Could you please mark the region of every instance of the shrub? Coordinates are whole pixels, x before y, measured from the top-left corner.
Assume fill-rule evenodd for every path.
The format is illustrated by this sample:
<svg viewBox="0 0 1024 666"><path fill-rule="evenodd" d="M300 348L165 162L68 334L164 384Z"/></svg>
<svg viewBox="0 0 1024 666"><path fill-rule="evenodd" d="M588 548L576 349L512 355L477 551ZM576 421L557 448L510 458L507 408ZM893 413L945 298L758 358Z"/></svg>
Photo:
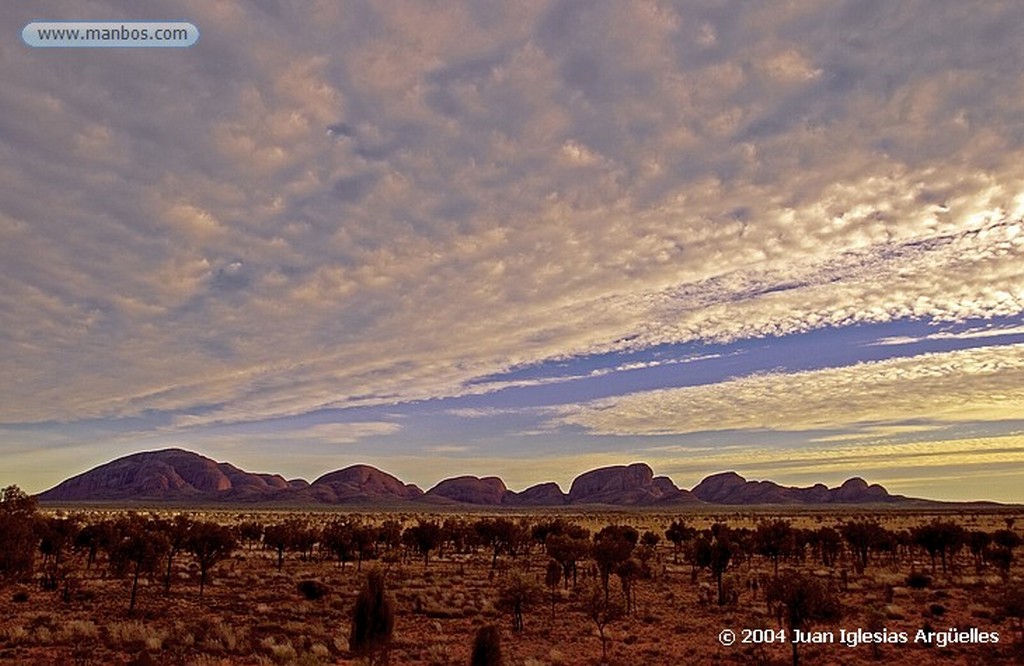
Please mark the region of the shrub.
<svg viewBox="0 0 1024 666"><path fill-rule="evenodd" d="M323 583L313 580L304 580L298 583L297 588L301 595L308 600L317 600L322 598L327 595L329 591L329 587Z"/></svg>
<svg viewBox="0 0 1024 666"><path fill-rule="evenodd" d="M367 573L366 582L357 599L354 609L349 640L349 649L357 656L366 657L369 663L386 663L394 627L395 614L393 601L386 595L384 576L379 569L375 568Z"/></svg>
<svg viewBox="0 0 1024 666"><path fill-rule="evenodd" d="M473 646L471 661L471 666L502 666L502 659L499 630L495 625L489 624L480 628L476 635Z"/></svg>
<svg viewBox="0 0 1024 666"><path fill-rule="evenodd" d="M931 576L919 571L913 571L906 577L906 583L908 587L919 590L928 587L932 581Z"/></svg>
<svg viewBox="0 0 1024 666"><path fill-rule="evenodd" d="M1024 643L1024 584L1018 582L1005 588L997 602L997 608L1000 613L1009 618L1013 618L1016 622L1017 629L1019 633L1019 640Z"/></svg>

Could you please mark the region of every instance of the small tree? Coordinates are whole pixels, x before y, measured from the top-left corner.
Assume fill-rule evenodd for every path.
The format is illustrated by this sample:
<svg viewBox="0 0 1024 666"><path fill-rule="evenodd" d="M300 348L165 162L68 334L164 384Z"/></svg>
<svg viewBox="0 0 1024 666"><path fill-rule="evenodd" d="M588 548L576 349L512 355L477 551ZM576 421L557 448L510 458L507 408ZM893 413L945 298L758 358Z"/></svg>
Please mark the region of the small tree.
<svg viewBox="0 0 1024 666"><path fill-rule="evenodd" d="M785 622L792 634L796 630L806 631L812 624L820 622L831 623L838 621L841 616L841 606L835 595L814 576L792 572L780 576L772 581L768 588L766 595L769 605L778 604L779 608L784 611ZM798 643L791 634L792 656L793 666L798 666Z"/></svg>
<svg viewBox="0 0 1024 666"><path fill-rule="evenodd" d="M490 549L492 554L492 569L497 567L498 556L503 552L514 555L518 543L524 536L514 522L506 518L500 517L498 518L484 518L474 523L473 528L479 541Z"/></svg>
<svg viewBox="0 0 1024 666"><path fill-rule="evenodd" d="M827 567L832 567L842 551L842 537L838 531L832 527L824 526L812 533L812 542L817 548L822 564Z"/></svg>
<svg viewBox="0 0 1024 666"><path fill-rule="evenodd" d="M429 562L429 553L433 550L437 549L441 542L442 536L442 531L440 526L437 522L420 520L417 525L407 528L403 533L402 538L403 542L413 547L423 556L424 566L428 566Z"/></svg>
<svg viewBox="0 0 1024 666"><path fill-rule="evenodd" d="M536 603L541 598L541 591L537 583L516 570L512 570L505 578L500 586L497 605L500 609L510 613L513 619L513 631L518 632L524 630L523 613Z"/></svg>
<svg viewBox="0 0 1024 666"><path fill-rule="evenodd" d="M779 559L790 554L794 547L794 531L789 521L788 520L763 521L758 525L754 535L755 548L757 553L771 560L774 570L774 577L778 576Z"/></svg>
<svg viewBox="0 0 1024 666"><path fill-rule="evenodd" d="M164 574L164 586L165 592L169 592L171 587L174 558L187 547L193 522L186 514L178 514L170 521L159 521L155 524L164 533L168 546L166 553L166 566Z"/></svg>
<svg viewBox="0 0 1024 666"><path fill-rule="evenodd" d="M264 525L257 521L245 521L238 526L237 531L239 538L248 545L248 549L252 550L255 545L259 543L263 537L264 531Z"/></svg>
<svg viewBox="0 0 1024 666"><path fill-rule="evenodd" d="M607 625L614 622L623 616L623 610L621 605L615 602L609 601L600 585L591 585L582 595L584 613L596 624L601 642L602 652L602 662L607 662L608 656L606 629Z"/></svg>
<svg viewBox="0 0 1024 666"><path fill-rule="evenodd" d="M545 542L546 551L549 556L559 562L563 570L564 587L568 590L570 577L575 588L577 581L577 561L587 556L591 548L587 533L585 531L581 534L564 534L552 533L547 536Z"/></svg>
<svg viewBox="0 0 1024 666"><path fill-rule="evenodd" d="M558 561L552 558L548 562L545 578L545 583L549 590L551 603L551 609L552 621L555 616L555 608L558 595L558 586L561 580L562 568Z"/></svg>
<svg viewBox="0 0 1024 666"><path fill-rule="evenodd" d="M881 540L884 529L875 521L855 521L844 524L840 527L840 532L850 548L854 556L855 567L858 573L862 573L868 564L871 550L875 549Z"/></svg>
<svg viewBox="0 0 1024 666"><path fill-rule="evenodd" d="M971 553L975 560L976 570L981 571L985 551L993 539L989 533L979 530L971 530L967 536L967 542Z"/></svg>
<svg viewBox="0 0 1024 666"><path fill-rule="evenodd" d="M278 571L282 571L285 552L292 547L293 539L292 525L288 522L270 525L265 528L263 539L265 546L275 551L277 555L277 567Z"/></svg>
<svg viewBox="0 0 1024 666"><path fill-rule="evenodd" d="M738 549L733 543L728 530L720 530L717 536L713 536L710 540L705 536L699 537L693 544L692 551L692 558L695 567L708 568L716 581L718 605L723 605L727 602L723 582L723 577Z"/></svg>
<svg viewBox="0 0 1024 666"><path fill-rule="evenodd" d="M377 555L376 545L377 545L379 532L378 528L368 525L357 524L353 532L352 539L353 546L357 557L357 570L361 572L364 559L376 559Z"/></svg>
<svg viewBox="0 0 1024 666"><path fill-rule="evenodd" d="M595 535L592 550L592 555L597 565L600 575L606 598L609 593L609 576L620 565L629 559L639 539L639 533L632 527L617 525L608 525Z"/></svg>
<svg viewBox="0 0 1024 666"><path fill-rule="evenodd" d="M352 522L342 519L337 519L328 524L323 530L321 546L331 552L336 558L340 566L344 567L345 563L353 558L355 554L354 534L356 526Z"/></svg>
<svg viewBox="0 0 1024 666"><path fill-rule="evenodd" d="M635 587L635 581L643 575L645 571L644 567L639 560L631 557L617 566L615 572L620 579L625 605L625 612L630 615L636 610Z"/></svg>
<svg viewBox="0 0 1024 666"><path fill-rule="evenodd" d="M15 485L4 488L0 497L0 582L6 579L14 579L30 574L33 569L38 539L33 527L36 510L36 500L23 492Z"/></svg>
<svg viewBox="0 0 1024 666"><path fill-rule="evenodd" d="M349 648L356 657L365 657L370 664L385 664L388 660L390 645L393 633L395 620L394 602L386 594L384 574L376 567L368 572L365 585L358 595L354 609L349 640Z"/></svg>
<svg viewBox="0 0 1024 666"><path fill-rule="evenodd" d="M496 625L490 624L480 628L475 637L471 657L471 666L502 666L503 662L500 641L500 633Z"/></svg>
<svg viewBox="0 0 1024 666"><path fill-rule="evenodd" d="M1012 550L1020 545L1022 541L1021 537L1015 532L1009 529L1002 529L994 532L992 536L993 542L998 546Z"/></svg>
<svg viewBox="0 0 1024 666"><path fill-rule="evenodd" d="M683 543L693 538L696 534L696 529L690 526L684 521L673 521L670 526L665 532L665 536L673 545L673 557L675 565L679 563L679 554L682 549Z"/></svg>
<svg viewBox="0 0 1024 666"><path fill-rule="evenodd" d="M236 541L230 529L212 522L199 522L194 524L189 533L187 544L187 549L194 557L200 569L200 598L202 598L209 572L215 564L228 557L236 546Z"/></svg>
<svg viewBox="0 0 1024 666"><path fill-rule="evenodd" d="M70 518L49 517L37 521L35 526L40 551L43 555L43 584L44 589L57 590L66 577L65 556L74 543L80 528L77 520Z"/></svg>
<svg viewBox="0 0 1024 666"><path fill-rule="evenodd" d="M154 573L168 548L166 536L149 522L134 515L115 524L115 537L110 546L110 566L117 575L130 574L132 579L129 608L129 612L133 612L136 604L138 585L141 575Z"/></svg>
<svg viewBox="0 0 1024 666"><path fill-rule="evenodd" d="M1011 549L998 546L985 549L984 556L985 560L994 565L998 570L1004 580L1008 581L1011 567L1014 559L1014 555Z"/></svg>
<svg viewBox="0 0 1024 666"><path fill-rule="evenodd" d="M84 525L78 532L75 539L74 546L75 551L86 551L86 570L90 569L95 562L100 549L108 553L115 537L114 522L109 519Z"/></svg>

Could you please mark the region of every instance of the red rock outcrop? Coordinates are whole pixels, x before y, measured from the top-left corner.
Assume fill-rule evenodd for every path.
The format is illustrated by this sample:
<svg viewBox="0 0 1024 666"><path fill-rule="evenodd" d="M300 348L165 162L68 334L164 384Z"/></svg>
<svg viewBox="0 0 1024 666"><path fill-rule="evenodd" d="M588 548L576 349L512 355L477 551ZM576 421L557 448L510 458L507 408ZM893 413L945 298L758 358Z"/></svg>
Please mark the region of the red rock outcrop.
<svg viewBox="0 0 1024 666"><path fill-rule="evenodd" d="M237 492L243 493L272 493L287 487L287 481L276 475L247 473L227 463L219 463L198 454L180 449L166 449L130 455L105 464L69 479L39 496L41 501L81 501L149 498L172 499L177 498L186 499Z"/></svg>
<svg viewBox="0 0 1024 666"><path fill-rule="evenodd" d="M741 505L760 504L817 504L891 502L904 498L890 495L882 486L876 484L869 486L862 478L849 479L838 488L830 489L820 483L810 487L785 487L770 481L749 481L734 472L725 472L706 477L692 491L695 496L708 503Z"/></svg>
<svg viewBox="0 0 1024 666"><path fill-rule="evenodd" d="M511 506L561 506L567 502L566 496L557 483L549 482L532 486L518 493L513 492L505 497L504 503Z"/></svg>
<svg viewBox="0 0 1024 666"><path fill-rule="evenodd" d="M482 478L466 475L443 480L425 493L425 498L445 498L457 502L478 505L498 506L502 504L505 498L510 492L500 478L491 476Z"/></svg>
<svg viewBox="0 0 1024 666"><path fill-rule="evenodd" d="M627 466L612 466L589 471L577 477L573 482L567 497L569 503L592 503L626 505L646 505L664 502L696 502L689 492L678 488L667 477L659 477L656 481L652 470L646 463L634 463Z"/></svg>
<svg viewBox="0 0 1024 666"><path fill-rule="evenodd" d="M321 476L310 485L307 491L314 499L329 503L387 500L385 501L415 499L423 495L423 490L412 484L406 484L392 475L368 465L358 464Z"/></svg>

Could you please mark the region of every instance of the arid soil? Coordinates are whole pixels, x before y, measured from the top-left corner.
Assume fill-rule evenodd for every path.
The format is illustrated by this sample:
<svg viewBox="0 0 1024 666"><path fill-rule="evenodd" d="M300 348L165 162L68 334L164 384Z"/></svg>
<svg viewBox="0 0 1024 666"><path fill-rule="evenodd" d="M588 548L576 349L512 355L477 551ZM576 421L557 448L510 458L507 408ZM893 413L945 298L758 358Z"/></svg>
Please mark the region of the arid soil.
<svg viewBox="0 0 1024 666"><path fill-rule="evenodd" d="M200 599L198 566L187 552L173 558L171 589L165 592L161 569L140 577L135 610L129 611L132 575L114 575L101 551L89 567L85 550L69 550L59 589L43 589L41 559L32 578L0 588L0 664L363 664L348 651L354 601L370 567L380 567L395 603L395 626L390 655L391 664L469 664L474 636L480 627L493 623L499 627L505 664L710 664L790 664L792 647L775 632L750 634L763 642L742 644L745 629L789 629L778 603L771 611L765 594L776 574L772 558L761 554L735 555L723 573L724 603L719 604L716 578L708 568L699 568L685 544L678 558L664 531L680 518L699 531L718 523L752 530L765 521L784 519L793 527L811 530L855 520L872 520L894 533L933 521L937 516L895 512L870 514L776 513L662 514L635 512L557 514L595 533L608 524L623 524L658 535L643 573L632 580L634 607L604 627L607 655L603 658L601 633L584 604L601 575L592 557L579 561L576 585L561 580L552 588L545 584L549 560L544 544L533 541L513 556L479 544L428 551L428 561L408 545L380 554L378 560L343 563L315 548L312 557L287 549L279 571L276 551L242 540L229 558L215 565ZM1005 591L1021 584L1022 567L1014 560L1008 573L974 557L965 544L948 560L945 574L920 547L871 554L863 573L845 543L837 561L828 567L808 548L779 557L779 576L795 571L817 579L839 601L842 617L807 625L839 640L839 629L908 633L909 643L873 645L809 644L799 646L799 661L810 664L1024 664L1019 619L1005 613ZM269 525L295 517L313 526L327 524L345 513L217 513L204 514L204 519L236 526L247 520ZM536 583L523 608L523 631L513 631L513 615L499 599L504 585L516 574ZM998 632L998 642L940 644L914 640L918 630L950 630ZM938 516L972 530L997 531L1021 517L1004 512ZM443 522L460 516L450 512L439 515L366 514L351 516L365 525L396 519L407 527L421 520ZM609 603L616 608L625 601L620 576L610 575ZM313 580L326 586L322 598L310 599L299 591L299 582ZM503 513L503 517L535 523L553 516ZM719 634L727 628L736 632L738 644L722 645ZM85 521L104 519L110 512L81 514ZM911 572L921 573L915 587L907 583ZM461 517L468 523L482 519L483 513Z"/></svg>

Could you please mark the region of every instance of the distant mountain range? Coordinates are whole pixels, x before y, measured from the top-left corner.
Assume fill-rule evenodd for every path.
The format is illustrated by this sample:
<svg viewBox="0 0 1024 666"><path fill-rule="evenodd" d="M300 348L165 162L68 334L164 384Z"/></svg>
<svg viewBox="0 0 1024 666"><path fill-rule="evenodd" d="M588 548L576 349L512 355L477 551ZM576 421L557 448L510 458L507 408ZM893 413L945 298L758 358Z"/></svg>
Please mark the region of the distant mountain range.
<svg viewBox="0 0 1024 666"><path fill-rule="evenodd" d="M806 488L782 486L770 481L749 481L732 471L709 476L691 490L679 489L669 477L656 476L646 463L605 467L587 472L575 478L567 494L554 482L543 483L515 493L499 477L460 476L443 480L426 492L370 465L355 465L323 475L311 483L301 479L289 480L277 474L249 473L228 463L218 462L190 451L174 448L128 455L68 479L37 497L42 502L161 501L194 503L221 502L311 504L380 504L461 505L521 507L554 507L572 505L653 506L716 504L729 505L775 504L779 505L890 503L920 501L889 494L884 487L853 477L835 489L819 484Z"/></svg>

